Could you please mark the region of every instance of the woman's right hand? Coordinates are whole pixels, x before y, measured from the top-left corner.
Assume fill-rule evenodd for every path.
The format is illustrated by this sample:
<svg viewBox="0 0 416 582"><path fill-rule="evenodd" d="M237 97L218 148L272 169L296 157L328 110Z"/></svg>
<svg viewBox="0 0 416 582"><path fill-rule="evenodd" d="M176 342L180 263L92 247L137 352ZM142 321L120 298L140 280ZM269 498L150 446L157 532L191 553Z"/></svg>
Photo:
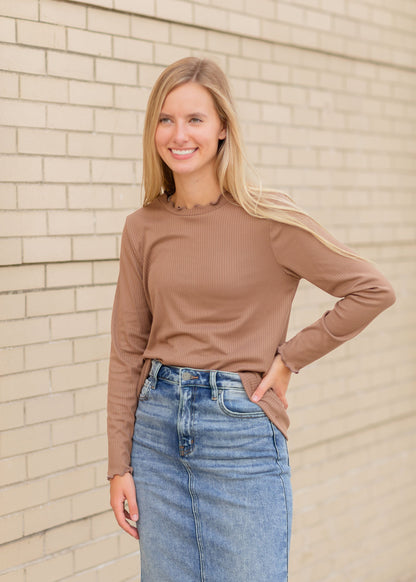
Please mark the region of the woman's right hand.
<svg viewBox="0 0 416 582"><path fill-rule="evenodd" d="M126 474L113 476L110 481L110 503L119 526L135 539L139 539L137 528L129 524L127 519L136 522L138 521L138 509L136 499L136 494L134 482L132 475L129 473L124 473ZM127 500L129 511L125 510L125 501Z"/></svg>

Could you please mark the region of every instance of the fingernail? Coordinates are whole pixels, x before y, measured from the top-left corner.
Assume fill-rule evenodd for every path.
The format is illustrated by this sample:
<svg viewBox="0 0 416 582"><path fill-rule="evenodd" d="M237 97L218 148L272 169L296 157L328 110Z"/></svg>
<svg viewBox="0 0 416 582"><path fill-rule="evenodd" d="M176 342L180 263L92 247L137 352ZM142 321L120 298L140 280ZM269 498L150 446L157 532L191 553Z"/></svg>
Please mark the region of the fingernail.
<svg viewBox="0 0 416 582"><path fill-rule="evenodd" d="M253 401L257 402L259 399L258 395L254 394L253 393L252 400Z"/></svg>
<svg viewBox="0 0 416 582"><path fill-rule="evenodd" d="M132 515L132 519L133 521L137 521L138 520L138 516L139 515L136 514Z"/></svg>

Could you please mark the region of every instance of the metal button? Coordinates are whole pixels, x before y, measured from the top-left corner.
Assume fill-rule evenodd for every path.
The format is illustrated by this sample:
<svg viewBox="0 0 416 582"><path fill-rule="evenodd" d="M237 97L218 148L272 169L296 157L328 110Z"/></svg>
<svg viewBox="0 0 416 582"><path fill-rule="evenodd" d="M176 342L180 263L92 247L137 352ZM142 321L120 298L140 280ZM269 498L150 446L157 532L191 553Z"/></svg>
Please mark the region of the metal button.
<svg viewBox="0 0 416 582"><path fill-rule="evenodd" d="M182 376L184 380L188 380L192 378L192 374L189 372L185 371L184 373L183 371L183 376Z"/></svg>

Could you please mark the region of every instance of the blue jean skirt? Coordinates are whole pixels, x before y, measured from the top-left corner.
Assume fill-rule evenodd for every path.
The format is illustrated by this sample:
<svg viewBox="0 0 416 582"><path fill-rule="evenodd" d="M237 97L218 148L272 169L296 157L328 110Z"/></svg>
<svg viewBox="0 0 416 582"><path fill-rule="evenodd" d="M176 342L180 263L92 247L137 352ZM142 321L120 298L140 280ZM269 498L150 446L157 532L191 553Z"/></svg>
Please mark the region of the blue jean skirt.
<svg viewBox="0 0 416 582"><path fill-rule="evenodd" d="M238 373L163 365L159 360L154 359L149 373L143 385L137 407L131 458L139 511L138 529L140 538L141 582L286 582L288 578L288 560L292 515L292 497L289 460L286 439L259 407L248 398Z"/></svg>

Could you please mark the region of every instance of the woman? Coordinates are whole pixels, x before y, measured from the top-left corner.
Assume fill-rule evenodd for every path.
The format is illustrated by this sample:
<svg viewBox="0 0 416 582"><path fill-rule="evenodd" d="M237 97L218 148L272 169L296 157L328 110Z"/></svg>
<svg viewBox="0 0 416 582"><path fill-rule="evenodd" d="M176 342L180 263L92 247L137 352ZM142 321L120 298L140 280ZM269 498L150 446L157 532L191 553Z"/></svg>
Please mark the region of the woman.
<svg viewBox="0 0 416 582"><path fill-rule="evenodd" d="M111 504L119 525L134 538L140 537L142 582L286 582L292 511L289 458L286 443L288 424L286 393L291 375L357 334L377 315L394 302L394 293L389 283L376 268L339 242L282 193L257 190L247 183L241 138L226 76L213 61L186 57L163 70L150 95L144 130L144 179L145 197L143 207L127 217L122 239L119 277L113 310L108 405L109 465ZM286 335L292 300L302 277L341 300L321 317L286 342Z"/></svg>

